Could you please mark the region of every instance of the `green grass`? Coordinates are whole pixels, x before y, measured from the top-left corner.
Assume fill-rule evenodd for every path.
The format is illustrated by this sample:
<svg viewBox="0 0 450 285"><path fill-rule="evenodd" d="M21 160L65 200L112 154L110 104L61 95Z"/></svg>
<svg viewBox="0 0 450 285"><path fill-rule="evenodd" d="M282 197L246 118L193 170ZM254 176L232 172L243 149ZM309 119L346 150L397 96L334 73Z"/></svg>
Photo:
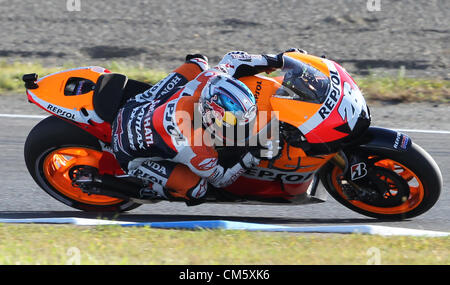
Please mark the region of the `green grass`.
<svg viewBox="0 0 450 285"><path fill-rule="evenodd" d="M368 76L366 77L357 77L355 80L366 98L373 101L415 102L427 102L450 103L450 80L417 78L393 77L386 77Z"/></svg>
<svg viewBox="0 0 450 285"><path fill-rule="evenodd" d="M226 265L235 264L296 265L348 264L352 265L379 264L450 264L450 238L386 237L354 234L348 235L299 234L214 230L183 231L179 230L161 230L144 227L130 227L108 226L87 227L64 225L16 225L0 224L0 265L11 264L53 264L136 265L144 264L171 265Z"/></svg>
<svg viewBox="0 0 450 285"><path fill-rule="evenodd" d="M56 72L71 68L78 67L72 63L57 67L45 67L38 63L24 63L16 62L10 63L4 60L0 62L0 94L14 94L19 93L21 94L25 92L24 84L22 80L22 75L29 73L37 73L41 77ZM104 67L116 73L121 73L125 74L130 78L152 84L154 84L165 77L167 73L163 71L154 70L146 68L141 65L135 65L133 66L118 62L108 62L101 66Z"/></svg>
<svg viewBox="0 0 450 285"><path fill-rule="evenodd" d="M410 102L425 102L450 103L450 81L441 79L431 78L408 78L403 76L401 70L397 76L377 76L371 75L362 77L358 75L355 79L363 92L367 101ZM37 73L41 77L51 73L70 68L77 67L72 63L58 67L45 67L38 63L32 63L8 62L4 60L0 62L0 94L14 94L18 93L22 94L24 91L23 83L21 79L23 74L30 73ZM141 64L134 65L114 61L105 63L104 62L103 67L107 68L113 72L126 74L129 78L153 84L166 76L168 72L147 68Z"/></svg>

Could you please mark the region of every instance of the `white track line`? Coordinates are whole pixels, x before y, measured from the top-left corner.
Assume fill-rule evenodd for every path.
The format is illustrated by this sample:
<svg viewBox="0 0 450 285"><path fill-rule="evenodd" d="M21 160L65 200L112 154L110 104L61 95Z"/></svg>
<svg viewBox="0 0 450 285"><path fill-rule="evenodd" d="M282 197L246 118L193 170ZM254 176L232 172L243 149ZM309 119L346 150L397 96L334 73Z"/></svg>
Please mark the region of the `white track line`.
<svg viewBox="0 0 450 285"><path fill-rule="evenodd" d="M69 224L89 226L98 225L109 225L124 224L128 224L129 222L112 221L106 220L94 219L78 218L71 217L67 218L38 218L16 219L0 219L0 223L23 223L27 224L31 223L54 224Z"/></svg>
<svg viewBox="0 0 450 285"><path fill-rule="evenodd" d="M0 114L0 117L11 118L21 118L38 119L42 119L47 117L49 116L39 115L33 115L15 114Z"/></svg>
<svg viewBox="0 0 450 285"><path fill-rule="evenodd" d="M435 134L450 134L450 131L444 130L432 130L412 129L402 129L390 128L401 132L426 133ZM0 114L0 119L1 117L8 118L12 118L39 119L43 119L49 116L39 115L35 115L15 114Z"/></svg>
<svg viewBox="0 0 450 285"><path fill-rule="evenodd" d="M138 226L149 226L153 228L168 229L172 228L183 229L198 229L196 228L235 230L263 231L276 232L322 233L335 233L350 234L354 233L374 235L391 236L413 236L440 237L450 236L449 232L422 230L393 227L366 225L315 226L303 227L292 227L273 225L240 222L226 221L191 221L169 222L151 222L147 223L135 222L113 221L96 219L74 218L30 218L28 219L0 219L0 223L24 223L28 224L32 223L51 224L70 224L86 226L107 225Z"/></svg>
<svg viewBox="0 0 450 285"><path fill-rule="evenodd" d="M400 132L408 132L423 133L440 134L450 134L450 131L442 130L430 130L412 129L398 129L392 128Z"/></svg>

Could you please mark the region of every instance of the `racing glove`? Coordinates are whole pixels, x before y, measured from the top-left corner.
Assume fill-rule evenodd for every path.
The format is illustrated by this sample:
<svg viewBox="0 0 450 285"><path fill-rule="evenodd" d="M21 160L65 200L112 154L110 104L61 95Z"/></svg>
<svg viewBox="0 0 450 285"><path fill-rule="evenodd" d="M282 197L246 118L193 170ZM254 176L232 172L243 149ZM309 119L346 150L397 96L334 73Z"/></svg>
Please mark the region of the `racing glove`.
<svg viewBox="0 0 450 285"><path fill-rule="evenodd" d="M269 68L273 71L279 68L283 69L284 62L283 57L284 53L291 52L298 52L306 54L308 53L304 50L295 48L291 48L287 50L285 50L285 51L275 55L273 54L266 54L262 56L267 60L267 64Z"/></svg>
<svg viewBox="0 0 450 285"><path fill-rule="evenodd" d="M263 72L269 72L273 71L273 68L269 62L270 58L265 55L261 55L249 54L243 51L233 51L226 54L219 63L216 68L224 72L229 74L237 79L241 77L254 75Z"/></svg>
<svg viewBox="0 0 450 285"><path fill-rule="evenodd" d="M246 170L254 167L259 164L260 160L251 154L252 153L247 152L246 154L242 156L238 163L229 168L225 168L220 165L217 166L214 174L207 178L209 183L213 186L217 188L223 188L228 186L235 182L241 175L245 173Z"/></svg>
<svg viewBox="0 0 450 285"><path fill-rule="evenodd" d="M209 69L208 59L205 55L199 54L188 54L185 59L185 62L188 63L193 63L197 65L202 69L200 70L205 70Z"/></svg>

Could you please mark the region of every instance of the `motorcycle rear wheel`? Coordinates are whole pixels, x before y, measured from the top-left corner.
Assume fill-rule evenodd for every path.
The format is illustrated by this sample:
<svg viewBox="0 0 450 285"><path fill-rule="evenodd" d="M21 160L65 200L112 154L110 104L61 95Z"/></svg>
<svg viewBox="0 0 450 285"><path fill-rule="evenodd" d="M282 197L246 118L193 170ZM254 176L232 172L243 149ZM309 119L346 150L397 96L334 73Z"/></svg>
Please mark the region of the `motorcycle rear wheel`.
<svg viewBox="0 0 450 285"><path fill-rule="evenodd" d="M73 186L68 172L76 166L84 165L97 168L102 151L98 141L95 137L84 131L78 127L53 116L43 120L32 129L27 138L24 148L24 154L26 165L30 174L38 185L48 194L59 201L73 208L89 212L120 212L129 211L140 206L142 204L107 196L84 193L80 188Z"/></svg>
<svg viewBox="0 0 450 285"><path fill-rule="evenodd" d="M377 174L374 183L384 183L388 186L383 195L371 201L362 199L353 199L348 196L345 191L346 183L345 179L340 178L342 171L339 167L330 162L321 171L321 180L329 194L341 204L350 209L363 215L379 219L398 220L412 218L420 215L432 208L439 198L442 187L442 176L438 166L428 153L415 143L412 143L411 147L405 152L397 152L389 150L364 150L367 156L375 161L374 168Z"/></svg>

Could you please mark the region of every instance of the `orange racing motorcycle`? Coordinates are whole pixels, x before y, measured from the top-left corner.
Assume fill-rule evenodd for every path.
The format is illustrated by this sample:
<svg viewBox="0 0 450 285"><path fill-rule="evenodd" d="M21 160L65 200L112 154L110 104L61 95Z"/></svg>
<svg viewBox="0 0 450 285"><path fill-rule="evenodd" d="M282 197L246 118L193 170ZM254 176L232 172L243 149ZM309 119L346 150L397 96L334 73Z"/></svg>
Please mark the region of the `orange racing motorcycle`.
<svg viewBox="0 0 450 285"><path fill-rule="evenodd" d="M324 202L328 193L345 207L364 215L381 219L404 219L417 216L429 210L438 200L442 186L442 176L438 166L429 154L403 133L383 128L371 127L369 109L355 81L340 65L331 60L297 52L285 53L285 58L291 69L283 76L274 78L258 75L239 78L255 95L259 112L265 111L269 117L267 122L279 124L280 150L276 157L270 160L262 160L258 166L248 170L234 183L224 189L212 189L207 193L206 203L215 203L298 205ZM36 125L28 135L24 149L25 160L29 172L37 184L51 196L69 206L86 211L106 212L111 211L129 211L145 203L159 202L142 195L141 190L146 186L144 182L123 172L111 151L111 124L120 107L130 98L149 89L151 85L131 79L98 66L71 69L52 74L39 79L37 73L23 75L28 100L51 114ZM261 125L257 131L267 126Z"/></svg>

